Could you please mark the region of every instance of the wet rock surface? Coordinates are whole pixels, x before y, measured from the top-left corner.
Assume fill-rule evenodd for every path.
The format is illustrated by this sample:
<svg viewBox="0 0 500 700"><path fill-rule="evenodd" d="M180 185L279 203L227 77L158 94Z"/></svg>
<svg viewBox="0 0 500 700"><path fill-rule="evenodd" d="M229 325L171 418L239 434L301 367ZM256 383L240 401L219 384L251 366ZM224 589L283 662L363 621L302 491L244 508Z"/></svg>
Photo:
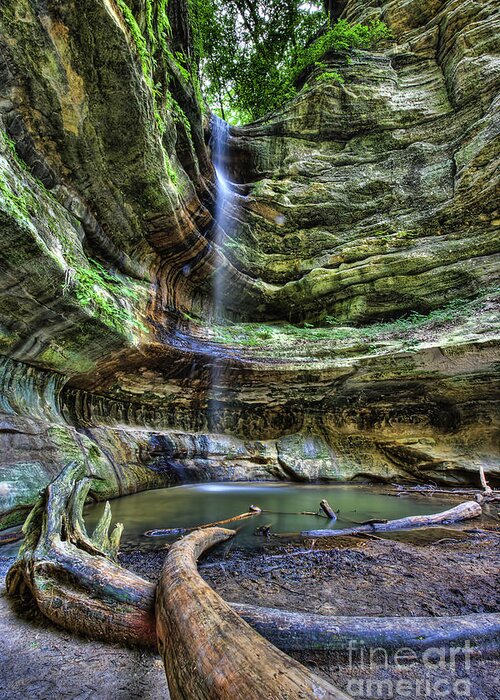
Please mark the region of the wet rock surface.
<svg viewBox="0 0 500 700"><path fill-rule="evenodd" d="M4 3L1 8L0 223L2 234L0 298L0 510L4 527L20 521L39 490L70 460L85 461L100 478L94 496L103 498L188 480L255 479L394 481L478 485L478 467L483 464L493 484L499 480L497 383L498 296L496 292L499 213L495 202L497 129L498 13L488 2L385 0L376 6L349 0L341 9L350 22L382 17L395 36L378 51L325 56L325 66L344 75L344 85L321 80L315 67L306 74L298 96L267 119L229 131L230 173L238 182L222 233L214 231L214 175L206 142L209 129L190 83L177 80L175 68L155 53L150 62L171 75L170 88L192 131L150 90L158 77L145 73L125 18L108 3ZM178 33L175 50L190 51L185 2L172 0L168 8ZM226 324L213 316L214 275L218 280ZM139 29L144 30L144 3L134 3Z"/></svg>

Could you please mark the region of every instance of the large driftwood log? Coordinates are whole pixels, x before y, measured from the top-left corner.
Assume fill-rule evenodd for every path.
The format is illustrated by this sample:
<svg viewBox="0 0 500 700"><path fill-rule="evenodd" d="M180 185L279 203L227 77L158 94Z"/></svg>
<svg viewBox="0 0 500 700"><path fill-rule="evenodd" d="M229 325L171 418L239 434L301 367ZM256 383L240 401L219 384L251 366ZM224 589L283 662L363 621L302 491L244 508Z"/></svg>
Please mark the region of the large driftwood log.
<svg viewBox="0 0 500 700"><path fill-rule="evenodd" d="M113 543L107 542L105 532L111 517L110 509L106 507L104 517L90 539L86 533L82 513L86 492L91 483L76 465L69 465L41 496L24 527L26 537L18 559L10 569L7 579L7 589L11 595L20 596L25 605L35 603L48 619L70 631L84 634L95 639L156 648L155 585L112 562L111 556L117 545L117 530ZM274 644L285 651L295 649L298 643L302 649L346 649L350 639L371 639L375 629L380 631L378 644L389 647L398 642L401 626L406 625L413 631L415 618L388 618L378 622L379 618L368 617L338 618L231 604L232 608ZM499 626L499 614L479 615L464 617L422 618L422 646L428 640L430 646L447 642L449 630L458 629L463 619L468 635L483 649L495 644L491 633ZM496 648L500 648L500 639L496 636ZM434 637L429 633L435 623Z"/></svg>
<svg viewBox="0 0 500 700"><path fill-rule="evenodd" d="M265 638L284 651L316 650L341 651L359 647L392 649L406 647L416 650L447 644L458 645L469 639L472 647L480 646L483 651L498 652L500 648L500 614L475 614L460 616L434 617L376 617L326 616L318 614L286 611L274 608L265 608L244 604L234 604L230 606Z"/></svg>
<svg viewBox="0 0 500 700"><path fill-rule="evenodd" d="M478 517L481 515L482 511L480 504L474 501L467 501L455 507L439 513L428 515L412 516L385 522L375 522L344 529L336 530L332 529L310 530L300 532L301 536L310 537L329 537L347 535L354 535L362 533L383 532L428 527L442 524L453 523Z"/></svg>
<svg viewBox="0 0 500 700"><path fill-rule="evenodd" d="M219 528L213 528L194 532L172 546L167 556L157 589L156 610L158 642L165 668L171 700L233 700L238 697L247 700L292 700L320 698L327 700L346 700L351 697L316 675L277 649L252 629L200 576L197 569L197 559L206 549L233 536L236 532Z"/></svg>

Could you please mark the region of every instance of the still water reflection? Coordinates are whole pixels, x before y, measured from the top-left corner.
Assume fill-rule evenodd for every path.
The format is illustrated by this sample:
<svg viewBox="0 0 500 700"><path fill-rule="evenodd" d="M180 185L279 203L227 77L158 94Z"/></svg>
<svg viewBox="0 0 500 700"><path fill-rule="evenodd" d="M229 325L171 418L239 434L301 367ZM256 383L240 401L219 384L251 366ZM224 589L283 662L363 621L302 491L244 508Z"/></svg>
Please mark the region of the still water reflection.
<svg viewBox="0 0 500 700"><path fill-rule="evenodd" d="M111 501L113 522L124 522L123 543L140 543L146 546L160 546L170 538L147 538L142 535L145 531L156 528L187 528L227 518L245 512L252 504L273 512L260 514L232 525L241 527L238 537L238 544L250 546L262 540L253 534L257 526L272 524L272 532L295 532L307 529L331 527L336 528L350 527L353 523L374 518L391 519L420 514L428 514L444 509L437 499L424 499L418 496L407 496L395 497L378 492L375 488L335 485L278 484L248 483L203 483L144 492L124 497ZM295 514L300 511L316 511L322 498L327 499L337 513L338 520L331 524L324 518ZM87 507L85 518L89 531L95 526L104 508L102 503Z"/></svg>

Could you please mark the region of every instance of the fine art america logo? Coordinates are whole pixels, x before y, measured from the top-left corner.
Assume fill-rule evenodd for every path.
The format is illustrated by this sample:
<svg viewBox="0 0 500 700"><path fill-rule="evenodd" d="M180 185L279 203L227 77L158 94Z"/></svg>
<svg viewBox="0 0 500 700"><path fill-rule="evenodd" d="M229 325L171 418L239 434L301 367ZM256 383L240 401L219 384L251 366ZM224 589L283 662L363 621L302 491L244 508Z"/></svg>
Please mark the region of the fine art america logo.
<svg viewBox="0 0 500 700"><path fill-rule="evenodd" d="M350 640L349 645L349 667L351 674L346 690L353 698L382 699L403 698L437 700L444 698L472 698L469 675L472 651L470 641L466 640L462 646L440 647L431 647L418 652L408 647L388 650L382 647L366 647L358 640ZM406 677L394 678L399 675Z"/></svg>

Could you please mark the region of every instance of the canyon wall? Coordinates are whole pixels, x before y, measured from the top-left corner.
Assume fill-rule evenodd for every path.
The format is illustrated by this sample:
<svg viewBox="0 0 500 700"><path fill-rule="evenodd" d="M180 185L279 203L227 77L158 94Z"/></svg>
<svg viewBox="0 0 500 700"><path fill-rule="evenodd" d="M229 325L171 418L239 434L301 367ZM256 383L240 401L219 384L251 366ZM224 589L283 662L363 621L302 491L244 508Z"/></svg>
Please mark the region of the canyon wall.
<svg viewBox="0 0 500 700"><path fill-rule="evenodd" d="M347 1L342 14L351 22L380 17L390 26L394 38L377 51L329 55L301 76L298 96L262 121L230 130L228 164L236 189L221 234L214 227L214 175L208 146L210 123L197 83L188 5L182 0L170 0L167 9L173 36L166 41L164 3L155 3L154 24L148 20L151 2L6 0L0 9L0 389L0 505L3 527L20 521L38 492L69 460L84 460L98 477L94 494L100 498L192 480L253 479L416 481L455 484L478 483L478 466L483 463L492 482L498 481L498 251L499 13L492 3L478 0ZM221 286L226 322L216 316L212 300L215 274ZM341 73L344 83L327 78L324 73Z"/></svg>

